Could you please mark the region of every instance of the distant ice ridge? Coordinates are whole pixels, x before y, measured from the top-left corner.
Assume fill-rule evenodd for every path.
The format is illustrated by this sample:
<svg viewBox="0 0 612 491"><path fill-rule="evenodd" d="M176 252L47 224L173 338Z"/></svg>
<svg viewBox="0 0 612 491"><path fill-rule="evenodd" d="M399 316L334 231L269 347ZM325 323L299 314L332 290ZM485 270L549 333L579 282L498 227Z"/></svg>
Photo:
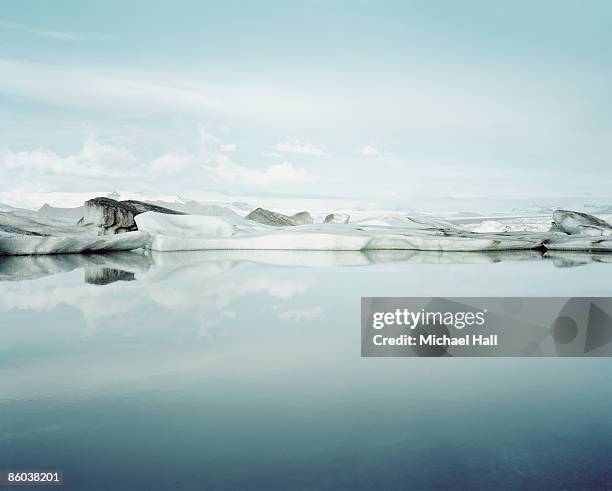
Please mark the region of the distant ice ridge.
<svg viewBox="0 0 612 491"><path fill-rule="evenodd" d="M353 251L376 250L470 251L535 249L542 246L544 238L533 234L478 234L470 232L450 223L432 220L391 217L357 222L350 224L312 224L282 227L263 224L238 217L231 218L215 216L187 216L165 215L153 212L146 212L135 217L138 229L147 232L152 236L151 249L158 251L213 250L340 250Z"/></svg>
<svg viewBox="0 0 612 491"><path fill-rule="evenodd" d="M146 232L137 231L108 236L98 236L98 230L94 227L82 227L74 225L68 225L65 221L57 220L32 213L10 212L0 212L0 254L9 255L22 255L72 253L103 251L126 251L144 247L148 245L150 238Z"/></svg>
<svg viewBox="0 0 612 491"><path fill-rule="evenodd" d="M280 226L276 223L269 225L239 217L213 216L172 216L149 212L141 214L135 218L138 228L151 234L151 249L159 251L212 250L342 250L348 251L393 250L447 251L454 252L542 249L576 251L612 251L612 226L603 220L586 214L564 210L556 210L553 216L552 226L549 231L538 230L520 231L499 221L486 221L481 223L478 231L470 231L454 223L440 219L400 217L374 217L350 223L330 223ZM268 216L267 210L258 210L259 215Z"/></svg>

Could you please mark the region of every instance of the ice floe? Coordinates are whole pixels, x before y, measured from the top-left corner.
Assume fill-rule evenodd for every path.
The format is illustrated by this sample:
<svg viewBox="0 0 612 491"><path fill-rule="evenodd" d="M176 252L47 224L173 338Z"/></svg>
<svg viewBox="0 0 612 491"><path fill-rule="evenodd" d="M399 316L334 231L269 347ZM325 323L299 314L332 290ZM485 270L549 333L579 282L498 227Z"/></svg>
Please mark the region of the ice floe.
<svg viewBox="0 0 612 491"><path fill-rule="evenodd" d="M470 251L534 249L542 246L544 238L527 234L477 234L463 230L458 226L437 220L430 221L396 217L367 220L350 224L324 224L283 227L259 224L247 219L228 219L224 217L186 216L166 216L153 212L147 212L135 217L138 228L152 235L151 249L158 251L199 250L221 250L225 249L240 250L345 250L349 251L378 250Z"/></svg>
<svg viewBox="0 0 612 491"><path fill-rule="evenodd" d="M82 226L94 225L98 228L101 235L117 234L137 230L134 217L143 212L152 211L162 214L181 215L184 213L148 203L135 200L118 201L107 197L98 197L85 201L83 218L77 223Z"/></svg>
<svg viewBox="0 0 612 491"><path fill-rule="evenodd" d="M551 229L554 232L560 232L571 235L596 236L594 237L608 236L612 236L612 226L604 220L588 214L579 212L564 210L555 210L553 213L553 223Z"/></svg>
<svg viewBox="0 0 612 491"><path fill-rule="evenodd" d="M324 223L337 223L344 224L349 223L350 217L350 215L342 213L332 213L327 215L324 219Z"/></svg>
<svg viewBox="0 0 612 491"><path fill-rule="evenodd" d="M277 226L291 226L308 224L312 224L313 220L311 216L308 212L304 211L295 214L291 216L288 216L281 213L275 212L261 208L257 208L249 213L245 218L252 221L266 225Z"/></svg>
<svg viewBox="0 0 612 491"><path fill-rule="evenodd" d="M340 213L327 214L323 223L314 223L309 212L300 212L290 216L260 208L255 209L245 217L219 207L205 208L206 214L189 214L140 201L118 201L108 198L96 198L85 203L84 217L76 227L61 219L54 219L38 213L0 212L0 254L44 254L124 250L143 248L155 251L230 250L311 251L381 251L388 250L448 252L503 251L520 250L585 251L603 252L612 251L612 225L602 219L580 212L557 210L553 213L552 229L543 228L551 218L508 217L468 223L424 215L404 216L397 214L363 217L349 223L349 215Z"/></svg>
<svg viewBox="0 0 612 491"><path fill-rule="evenodd" d="M32 213L22 213L0 212L0 255L20 255L70 253L105 251L125 251L144 247L148 245L150 238L146 232L136 231L110 236L98 236L98 231L96 227L82 227L68 224L64 221L53 219Z"/></svg>

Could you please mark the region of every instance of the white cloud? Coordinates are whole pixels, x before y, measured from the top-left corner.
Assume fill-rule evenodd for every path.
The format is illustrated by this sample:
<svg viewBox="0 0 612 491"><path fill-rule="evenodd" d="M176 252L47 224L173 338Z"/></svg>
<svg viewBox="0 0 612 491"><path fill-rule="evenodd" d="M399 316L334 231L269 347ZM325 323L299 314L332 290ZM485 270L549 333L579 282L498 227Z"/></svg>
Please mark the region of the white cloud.
<svg viewBox="0 0 612 491"><path fill-rule="evenodd" d="M369 145L366 145L362 146L360 151L361 155L366 156L376 156L380 154L379 150L375 147Z"/></svg>
<svg viewBox="0 0 612 491"><path fill-rule="evenodd" d="M176 174L188 170L194 178L203 179L212 184L219 186L226 186L230 184L239 184L247 187L264 188L289 185L302 185L314 183L316 179L304 169L297 167L288 162L277 164L261 169L247 167L234 162L227 153L220 152L210 152L205 149L201 154L181 154L169 153L155 159L148 164L149 171L155 176Z"/></svg>
<svg viewBox="0 0 612 491"><path fill-rule="evenodd" d="M314 177L308 174L304 169L295 167L292 163L283 163L274 165L262 170L245 167L235 163L226 155L222 154L214 156L213 162L205 165L206 170L210 173L211 177L217 184L238 183L249 186L258 187L268 187L284 185L297 185L310 184L316 181Z"/></svg>
<svg viewBox="0 0 612 491"><path fill-rule="evenodd" d="M0 182L9 183L16 181L27 184L39 190L53 190L58 184L65 185L68 177L99 180L115 187L126 179L135 180L145 186L163 181L163 177L176 176L181 178L170 183L180 191L180 186L185 183L204 182L211 185L225 188L236 185L246 188L268 188L312 184L316 179L305 170L289 162L280 163L262 168L256 168L242 165L233 161L228 152L236 145L223 145L208 133L205 139L209 144L203 144L200 152L192 153L168 152L152 158L145 158L136 155L128 148L101 143L93 135L86 138L80 151L72 155L62 156L52 151L41 149L16 152L9 150L0 150Z"/></svg>
<svg viewBox="0 0 612 491"><path fill-rule="evenodd" d="M230 144L222 144L220 147L220 151L225 152L233 152L237 150L237 145L233 143L228 143Z"/></svg>
<svg viewBox="0 0 612 491"><path fill-rule="evenodd" d="M111 145L100 143L95 137L90 135L84 142L80 151L76 154L63 157L54 152L46 150L36 150L16 152L5 150L0 153L0 169L6 172L15 172L25 178L36 177L41 174L50 174L68 176L117 178L138 175L132 169L133 165L137 163L137 159L128 149Z"/></svg>
<svg viewBox="0 0 612 491"><path fill-rule="evenodd" d="M292 142L278 143L276 146L276 150L280 152L292 153L309 155L318 156L326 156L327 154L321 147L310 143L303 143L298 140Z"/></svg>

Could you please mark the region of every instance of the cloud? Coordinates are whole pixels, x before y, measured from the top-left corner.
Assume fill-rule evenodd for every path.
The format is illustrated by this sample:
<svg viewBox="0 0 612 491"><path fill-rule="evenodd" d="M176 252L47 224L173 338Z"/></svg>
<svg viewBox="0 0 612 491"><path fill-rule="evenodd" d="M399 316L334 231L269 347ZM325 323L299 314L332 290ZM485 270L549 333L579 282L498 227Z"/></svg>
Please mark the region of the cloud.
<svg viewBox="0 0 612 491"><path fill-rule="evenodd" d="M8 29L12 30L26 33L38 36L60 40L65 41L73 41L79 39L80 36L72 33L58 31L39 29L17 24L5 22L0 22L0 28Z"/></svg>
<svg viewBox="0 0 612 491"><path fill-rule="evenodd" d="M147 188L160 186L180 192L181 188L199 182L225 189L236 186L246 189L251 188L261 189L278 187L284 190L286 186L299 186L313 184L316 180L308 171L289 162L284 162L261 168L242 165L231 158L230 154L236 144L224 144L211 133L202 133L202 145L199 152L168 152L146 157L135 153L129 148L101 142L93 134L87 137L78 152L63 156L51 150L37 149L24 151L0 150L0 183L5 187L15 188L14 182L24 183L39 190L63 188L69 181L71 187L81 184L79 190L84 191L90 188L93 181L100 185L118 187L129 180ZM168 176L176 176L172 181L167 180Z"/></svg>
<svg viewBox="0 0 612 491"><path fill-rule="evenodd" d="M155 159L149 163L149 170L156 175L168 175L177 173L186 170L192 165L194 159L188 155L169 153Z"/></svg>
<svg viewBox="0 0 612 491"><path fill-rule="evenodd" d="M28 151L14 152L10 150L0 151L0 169L6 172L16 173L24 178L35 178L42 174L51 174L61 176L73 176L95 178L101 177L110 178L117 178L129 176L136 176L137 172L133 171L132 167L137 163L137 159L128 149L107 144L100 143L94 136L90 135L85 140L80 151L76 154L63 157L54 152L40 149Z"/></svg>
<svg viewBox="0 0 612 491"><path fill-rule="evenodd" d="M245 167L235 163L226 155L222 154L214 156L213 162L205 165L206 169L213 181L219 184L237 183L254 187L269 187L285 185L301 185L314 183L315 179L304 169L295 167L292 163L287 162L274 165L262 170Z"/></svg>
<svg viewBox="0 0 612 491"><path fill-rule="evenodd" d="M322 148L316 145L309 143L303 143L298 140L292 142L278 143L276 146L276 150L280 152L300 154L310 155L317 156L326 156L327 154Z"/></svg>
<svg viewBox="0 0 612 491"><path fill-rule="evenodd" d="M360 151L361 155L366 156L376 156L380 154L379 150L375 147L369 145L366 145L362 146Z"/></svg>
<svg viewBox="0 0 612 491"><path fill-rule="evenodd" d="M225 152L233 152L237 150L237 145L233 143L228 143L230 144L222 144L220 147L220 151Z"/></svg>
<svg viewBox="0 0 612 491"><path fill-rule="evenodd" d="M206 179L217 185L239 184L244 186L261 188L277 186L311 184L316 180L306 170L296 167L290 162L276 164L263 169L255 169L235 163L228 154L237 150L237 145L233 143L223 143L221 139L211 131L211 127L200 125L199 130L202 149L201 154L189 156L190 160L199 162L207 174Z"/></svg>

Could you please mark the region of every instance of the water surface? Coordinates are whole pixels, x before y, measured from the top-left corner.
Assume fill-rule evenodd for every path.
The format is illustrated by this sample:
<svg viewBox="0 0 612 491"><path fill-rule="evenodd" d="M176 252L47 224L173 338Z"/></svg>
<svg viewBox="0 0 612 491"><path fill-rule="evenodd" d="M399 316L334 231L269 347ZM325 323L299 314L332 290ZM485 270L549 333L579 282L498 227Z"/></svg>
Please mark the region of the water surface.
<svg viewBox="0 0 612 491"><path fill-rule="evenodd" d="M0 467L64 469L66 489L414 489L483 487L489 489L612 488L612 364L609 359L520 358L510 359L435 359L413 358L367 359L360 357L360 296L612 296L612 265L606 255L470 254L397 252L343 253L241 252L166 253L147 256L133 253L0 258Z"/></svg>

